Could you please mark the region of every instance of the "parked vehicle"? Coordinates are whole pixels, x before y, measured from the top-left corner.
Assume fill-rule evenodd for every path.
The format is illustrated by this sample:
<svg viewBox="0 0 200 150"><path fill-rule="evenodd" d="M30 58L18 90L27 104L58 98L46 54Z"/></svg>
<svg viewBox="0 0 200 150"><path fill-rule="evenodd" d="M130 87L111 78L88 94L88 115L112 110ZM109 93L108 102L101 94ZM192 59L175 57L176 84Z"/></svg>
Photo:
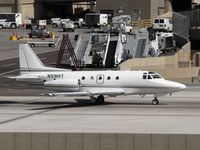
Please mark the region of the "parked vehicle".
<svg viewBox="0 0 200 150"><path fill-rule="evenodd" d="M43 27L47 25L47 21L45 20L38 20L37 23L39 26L43 26Z"/></svg>
<svg viewBox="0 0 200 150"><path fill-rule="evenodd" d="M153 25L153 29L159 31L165 31L172 32L173 30L172 19L162 18L156 18L154 21Z"/></svg>
<svg viewBox="0 0 200 150"><path fill-rule="evenodd" d="M57 18L53 18L51 19L51 23L53 27L53 28L62 27L63 27L64 24L70 21L70 19L65 19Z"/></svg>
<svg viewBox="0 0 200 150"><path fill-rule="evenodd" d="M107 14L93 13L89 13L87 14L86 14L85 18L86 26L91 27L98 27L103 26L108 24L108 16Z"/></svg>
<svg viewBox="0 0 200 150"><path fill-rule="evenodd" d="M76 21L74 21L74 26L75 28L79 28L85 26L85 22L84 22L83 18L80 18Z"/></svg>
<svg viewBox="0 0 200 150"><path fill-rule="evenodd" d="M29 38L50 38L50 32L45 29L44 27L36 26L32 26L31 32L29 34Z"/></svg>
<svg viewBox="0 0 200 150"><path fill-rule="evenodd" d="M132 20L130 15L119 15L121 16L116 16L112 18L112 23L124 23L124 22L128 25L132 24L131 23L131 19Z"/></svg>
<svg viewBox="0 0 200 150"><path fill-rule="evenodd" d="M46 46L54 48L56 46L57 46L60 41L60 38L58 38L57 41L51 40L53 41L32 41L34 40L30 41L27 41L27 43L31 46L29 47L42 46Z"/></svg>
<svg viewBox="0 0 200 150"><path fill-rule="evenodd" d="M176 51L176 47L175 40L173 34L174 33L157 33L159 44L158 43L159 47L159 50L163 53L174 53Z"/></svg>
<svg viewBox="0 0 200 150"><path fill-rule="evenodd" d="M75 27L74 24L74 22L72 21L68 21L70 22L65 22L67 23L63 24L63 32L72 31L73 32Z"/></svg>
<svg viewBox="0 0 200 150"><path fill-rule="evenodd" d="M132 26L129 26L125 23L127 22L122 22L124 23L113 23L111 28L111 32L114 33L120 33L118 32L126 33L130 33L132 30Z"/></svg>
<svg viewBox="0 0 200 150"><path fill-rule="evenodd" d="M116 16L112 18L112 23L111 32L116 33L120 32L129 33L132 31L131 20L131 16L129 15L119 15L121 16Z"/></svg>
<svg viewBox="0 0 200 150"><path fill-rule="evenodd" d="M17 29L15 28L20 27L21 24L22 26L21 13L0 13L0 28L6 28Z"/></svg>

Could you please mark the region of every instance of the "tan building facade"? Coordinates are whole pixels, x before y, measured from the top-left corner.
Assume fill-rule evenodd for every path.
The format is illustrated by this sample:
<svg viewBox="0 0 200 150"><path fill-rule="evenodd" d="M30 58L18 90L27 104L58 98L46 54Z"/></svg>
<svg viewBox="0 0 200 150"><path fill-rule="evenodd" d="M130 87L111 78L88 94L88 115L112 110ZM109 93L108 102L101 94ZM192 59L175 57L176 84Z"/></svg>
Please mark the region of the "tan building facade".
<svg viewBox="0 0 200 150"><path fill-rule="evenodd" d="M115 0L114 4L113 1L101 0L97 0L97 10L101 11L102 10L112 10L114 16L118 15L121 13L117 10L120 9L122 9L121 15L122 14L136 15L134 13L138 11L141 15L141 19L150 19L162 14L168 11L168 9L171 10L170 4L172 4L167 0L139 0L141 1L135 0Z"/></svg>
<svg viewBox="0 0 200 150"><path fill-rule="evenodd" d="M32 0L1 0L0 3L0 13L12 13L17 12L22 13L22 19L34 18L34 2L36 1Z"/></svg>
<svg viewBox="0 0 200 150"><path fill-rule="evenodd" d="M60 1L54 0L0 0L0 12L22 12L22 19L32 18L41 19L48 19L52 17L62 17L72 15L76 12L79 12L86 9L92 9L100 12L108 12L115 16L121 14L128 14L133 16L131 17L136 17L140 16L140 19L151 19L166 12L171 11L172 9L176 10L180 10L183 8L189 8L191 3L195 1L195 2L200 0L184 0L180 1L170 0L139 0L141 1L135 0L96 0L96 5L95 10L94 7L94 3L90 0L58 0ZM82 4L78 2L87 2Z"/></svg>
<svg viewBox="0 0 200 150"><path fill-rule="evenodd" d="M73 14L76 12L80 12L82 10L89 9L90 7L90 2L87 1L89 0L58 0L60 1L54 0L0 0L0 13L11 13L17 12L22 13L22 20L30 18L41 19L49 19L52 17L63 17L63 18Z"/></svg>
<svg viewBox="0 0 200 150"><path fill-rule="evenodd" d="M5 13L8 12L15 12L16 10L15 0L1 0L0 3L0 13L5 12Z"/></svg>

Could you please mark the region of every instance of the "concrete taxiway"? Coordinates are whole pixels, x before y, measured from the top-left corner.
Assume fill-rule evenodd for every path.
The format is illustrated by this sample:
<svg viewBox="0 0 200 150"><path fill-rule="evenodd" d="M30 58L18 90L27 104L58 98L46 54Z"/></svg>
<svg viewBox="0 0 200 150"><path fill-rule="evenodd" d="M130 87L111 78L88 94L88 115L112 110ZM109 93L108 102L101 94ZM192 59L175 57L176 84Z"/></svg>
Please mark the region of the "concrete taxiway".
<svg viewBox="0 0 200 150"><path fill-rule="evenodd" d="M86 97L77 98L69 97L57 97L35 96L14 96L16 97L4 96L0 96L0 132L45 132L52 133L50 132L68 133L72 132L91 133L150 133L183 134L200 134L200 101L199 97L200 97L199 87L190 87L186 90L169 96L161 97L160 100L160 105L151 105L151 101L153 97L149 96L142 98L138 96L134 96L107 98L105 104L94 106L89 103L89 99Z"/></svg>

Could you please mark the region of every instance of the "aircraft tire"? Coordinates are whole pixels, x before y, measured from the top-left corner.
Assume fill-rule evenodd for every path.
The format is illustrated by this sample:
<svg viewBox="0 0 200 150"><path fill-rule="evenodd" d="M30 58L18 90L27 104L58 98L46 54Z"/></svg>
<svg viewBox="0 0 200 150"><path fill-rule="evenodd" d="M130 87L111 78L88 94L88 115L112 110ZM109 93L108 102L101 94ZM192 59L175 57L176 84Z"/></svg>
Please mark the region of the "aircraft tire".
<svg viewBox="0 0 200 150"><path fill-rule="evenodd" d="M104 102L104 97L105 96L101 95L97 97L97 103L99 104L103 104Z"/></svg>
<svg viewBox="0 0 200 150"><path fill-rule="evenodd" d="M153 105L158 105L159 103L159 102L157 98L155 98L152 102Z"/></svg>

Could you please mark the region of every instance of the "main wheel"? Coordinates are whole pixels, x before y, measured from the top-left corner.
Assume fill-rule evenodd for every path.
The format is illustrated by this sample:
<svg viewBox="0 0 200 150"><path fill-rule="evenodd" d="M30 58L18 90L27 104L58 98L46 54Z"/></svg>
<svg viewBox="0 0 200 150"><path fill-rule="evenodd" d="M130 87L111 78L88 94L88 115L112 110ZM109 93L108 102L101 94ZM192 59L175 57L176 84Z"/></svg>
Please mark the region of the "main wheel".
<svg viewBox="0 0 200 150"><path fill-rule="evenodd" d="M158 105L159 103L159 102L157 98L155 98L152 102L153 105Z"/></svg>
<svg viewBox="0 0 200 150"><path fill-rule="evenodd" d="M99 104L103 104L104 102L104 97L105 96L101 95L97 97L97 103Z"/></svg>

